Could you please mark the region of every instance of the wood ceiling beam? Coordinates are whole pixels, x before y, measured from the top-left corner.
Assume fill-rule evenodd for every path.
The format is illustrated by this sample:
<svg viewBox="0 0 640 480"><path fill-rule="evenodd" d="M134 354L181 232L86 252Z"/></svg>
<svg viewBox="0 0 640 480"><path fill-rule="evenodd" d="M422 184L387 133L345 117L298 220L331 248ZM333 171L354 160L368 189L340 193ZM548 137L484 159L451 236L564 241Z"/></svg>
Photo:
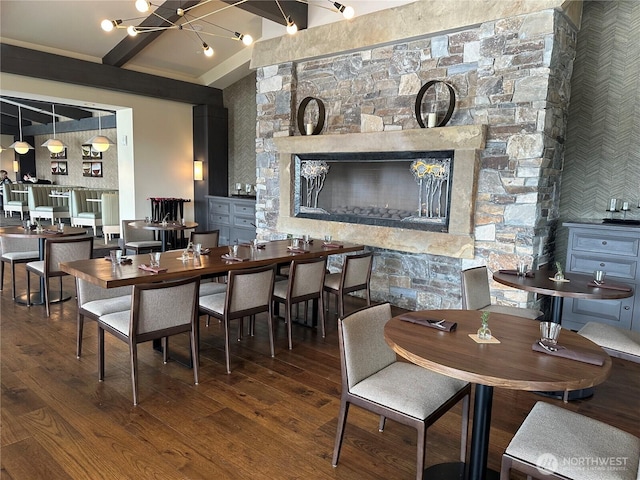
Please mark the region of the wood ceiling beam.
<svg viewBox="0 0 640 480"><path fill-rule="evenodd" d="M20 115L23 121L23 127L26 122L34 122L44 124L51 123L52 119L52 116L25 108L20 108ZM18 118L19 114L18 106L0 100L0 110L2 114L11 117Z"/></svg>
<svg viewBox="0 0 640 480"><path fill-rule="evenodd" d="M0 57L2 61L2 72L55 81L163 99L196 105L205 104L223 107L222 91L215 88L147 74L58 55L2 43L0 47Z"/></svg>
<svg viewBox="0 0 640 480"><path fill-rule="evenodd" d="M56 116L62 116L70 119L79 120L83 118L88 118L93 116L92 112L88 110L80 108L55 103ZM2 98L41 110L52 113L52 103L33 100L27 100L20 98L4 97L0 97L0 101ZM49 117L49 121L51 121L51 117Z"/></svg>
<svg viewBox="0 0 640 480"><path fill-rule="evenodd" d="M118 67L122 67L165 31L161 30L156 32L141 33L134 37L128 35L102 58L103 64ZM150 27L161 27L168 26L182 18L177 13L178 8L186 9L198 4L201 0L191 0L187 1L173 0L168 0L161 5L155 10L159 15L152 14L139 24L139 26ZM159 17L158 15L164 17L164 19Z"/></svg>
<svg viewBox="0 0 640 480"><path fill-rule="evenodd" d="M246 1L236 7L277 23L286 26L287 24L275 0L267 1L260 0L256 1ZM296 24L299 30L307 29L308 23L308 4L295 0L278 0L285 14L290 17ZM235 4L239 0L222 0L223 2L231 5Z"/></svg>

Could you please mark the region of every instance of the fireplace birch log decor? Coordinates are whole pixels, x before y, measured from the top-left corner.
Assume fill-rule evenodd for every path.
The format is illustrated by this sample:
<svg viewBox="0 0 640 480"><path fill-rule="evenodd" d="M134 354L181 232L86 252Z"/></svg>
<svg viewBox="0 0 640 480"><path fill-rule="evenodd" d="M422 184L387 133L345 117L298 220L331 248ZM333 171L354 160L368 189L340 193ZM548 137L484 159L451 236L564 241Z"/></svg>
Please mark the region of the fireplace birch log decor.
<svg viewBox="0 0 640 480"><path fill-rule="evenodd" d="M362 243L370 246L408 252L423 253L469 259L474 257L474 216L480 158L480 152L485 146L487 125L467 125L424 129L327 135L274 137L273 142L277 152L280 183L279 210L277 225L278 231L319 236L328 234L345 241ZM422 228L414 222L398 221L395 226L325 220L316 216L311 218L298 215L301 209L295 202L305 198L300 185L302 161L310 159L323 161L346 154L364 157L371 153L401 154L408 152L427 152L436 158L425 163L441 163L447 158L451 158L449 177L449 214L446 229L429 227L427 221ZM409 189L406 184L402 185L391 184L379 187L373 186L379 190L395 189L405 194ZM414 178L407 167L405 172L417 197L417 189ZM341 162L326 161L331 167L330 178L337 174L332 168ZM431 213L439 214L435 193ZM418 212L413 199L411 210L416 217ZM320 196L325 195L329 179L327 178ZM363 183L369 183L359 174L354 176ZM445 191L445 181L439 186ZM435 191L439 190L436 182Z"/></svg>

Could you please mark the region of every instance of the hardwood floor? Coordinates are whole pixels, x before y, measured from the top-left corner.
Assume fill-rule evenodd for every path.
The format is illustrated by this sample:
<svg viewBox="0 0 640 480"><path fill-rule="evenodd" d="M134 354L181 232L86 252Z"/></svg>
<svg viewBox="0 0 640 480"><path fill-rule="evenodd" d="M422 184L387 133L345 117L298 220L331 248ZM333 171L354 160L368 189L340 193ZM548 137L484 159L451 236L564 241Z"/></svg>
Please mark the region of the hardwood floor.
<svg viewBox="0 0 640 480"><path fill-rule="evenodd" d="M415 479L416 431L388 420L384 434L377 431L378 417L352 406L338 468L330 466L339 404L340 375L335 316L329 316L327 338L323 339L314 330L295 324L293 350L288 351L283 321L278 321L275 358L270 358L264 318L258 318L256 335L232 344L231 375L225 374L222 327L214 321L207 329L202 316L200 384L195 387L191 370L173 361L165 365L149 344L140 346L140 406L132 405L127 345L106 335L106 377L103 383L97 381L96 326L87 321L82 359L75 359L76 302L51 305L51 317L46 319L43 306L20 306L12 302L8 271L1 297L1 479L12 479L177 478L272 479ZM615 359L611 378L597 389L595 397L563 405L640 436L640 365ZM498 470L502 452L536 400L562 404L530 393L495 389L489 467ZM427 465L458 459L460 410L458 406L429 430ZM171 350L187 355L187 335L172 340ZM18 290L25 290L24 266L18 266ZM64 279L65 289L73 290L72 278ZM357 299L348 302L348 310L362 304Z"/></svg>

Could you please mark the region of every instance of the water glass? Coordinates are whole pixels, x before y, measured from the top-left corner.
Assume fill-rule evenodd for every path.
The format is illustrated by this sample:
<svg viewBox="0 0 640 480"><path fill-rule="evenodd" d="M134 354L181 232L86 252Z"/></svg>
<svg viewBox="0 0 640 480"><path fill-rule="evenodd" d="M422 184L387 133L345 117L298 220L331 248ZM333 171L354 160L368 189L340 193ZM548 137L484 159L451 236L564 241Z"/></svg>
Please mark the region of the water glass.
<svg viewBox="0 0 640 480"><path fill-rule="evenodd" d="M303 236L303 240L305 244L308 244L310 241L310 235L306 234L304 235Z"/></svg>
<svg viewBox="0 0 640 480"><path fill-rule="evenodd" d="M119 249L117 250L115 250L117 262L119 265L122 261L122 255L123 251Z"/></svg>
<svg viewBox="0 0 640 480"><path fill-rule="evenodd" d="M556 345L561 329L561 325L557 323L553 322L540 322L540 332L541 340L544 344L549 345Z"/></svg>
<svg viewBox="0 0 640 480"><path fill-rule="evenodd" d="M61 222L63 221L60 221L57 226L57 228L58 232L63 233L64 231L64 223Z"/></svg>
<svg viewBox="0 0 640 480"><path fill-rule="evenodd" d="M517 275L520 276L525 276L528 270L528 264L527 264L523 261L519 261L517 265Z"/></svg>
<svg viewBox="0 0 640 480"><path fill-rule="evenodd" d="M326 235L324 236L324 240L326 243L330 243L332 240L332 236L330 235Z"/></svg>
<svg viewBox="0 0 640 480"><path fill-rule="evenodd" d="M149 254L150 258L150 265L152 268L156 268L160 266L160 262L161 254L160 252L153 252Z"/></svg>
<svg viewBox="0 0 640 480"><path fill-rule="evenodd" d="M197 243L193 245L193 249L194 253L195 254L199 256L201 253L202 249L202 245L201 243Z"/></svg>
<svg viewBox="0 0 640 480"><path fill-rule="evenodd" d="M595 270L593 273L593 277L595 281L600 283L604 282L605 276L606 276L606 272L601 270Z"/></svg>
<svg viewBox="0 0 640 480"><path fill-rule="evenodd" d="M234 258L238 256L238 252L239 246L236 244L229 246L229 255Z"/></svg>
<svg viewBox="0 0 640 480"><path fill-rule="evenodd" d="M294 248L299 248L299 244L300 240L299 238L292 238L291 243L291 247Z"/></svg>
<svg viewBox="0 0 640 480"><path fill-rule="evenodd" d="M115 250L111 250L109 253L112 264L114 266L118 265L119 263Z"/></svg>

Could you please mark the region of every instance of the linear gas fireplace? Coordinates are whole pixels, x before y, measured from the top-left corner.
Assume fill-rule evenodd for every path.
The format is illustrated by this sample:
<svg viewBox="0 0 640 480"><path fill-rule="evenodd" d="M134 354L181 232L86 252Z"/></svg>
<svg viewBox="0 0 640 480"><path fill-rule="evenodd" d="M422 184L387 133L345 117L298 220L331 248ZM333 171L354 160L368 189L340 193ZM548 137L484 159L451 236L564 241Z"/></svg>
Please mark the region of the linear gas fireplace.
<svg viewBox="0 0 640 480"><path fill-rule="evenodd" d="M449 213L451 194L451 174L454 158L454 151L411 151L407 152L357 152L326 154L295 154L294 212L296 217L338 222L444 232L448 231Z"/></svg>
<svg viewBox="0 0 640 480"><path fill-rule="evenodd" d="M480 152L485 146L486 126L469 125L426 129L329 135L273 137L273 142L280 159L278 165L280 184L277 229L284 234L307 234L319 237L329 234L338 239L393 250L434 254L458 258L474 258L474 215Z"/></svg>

